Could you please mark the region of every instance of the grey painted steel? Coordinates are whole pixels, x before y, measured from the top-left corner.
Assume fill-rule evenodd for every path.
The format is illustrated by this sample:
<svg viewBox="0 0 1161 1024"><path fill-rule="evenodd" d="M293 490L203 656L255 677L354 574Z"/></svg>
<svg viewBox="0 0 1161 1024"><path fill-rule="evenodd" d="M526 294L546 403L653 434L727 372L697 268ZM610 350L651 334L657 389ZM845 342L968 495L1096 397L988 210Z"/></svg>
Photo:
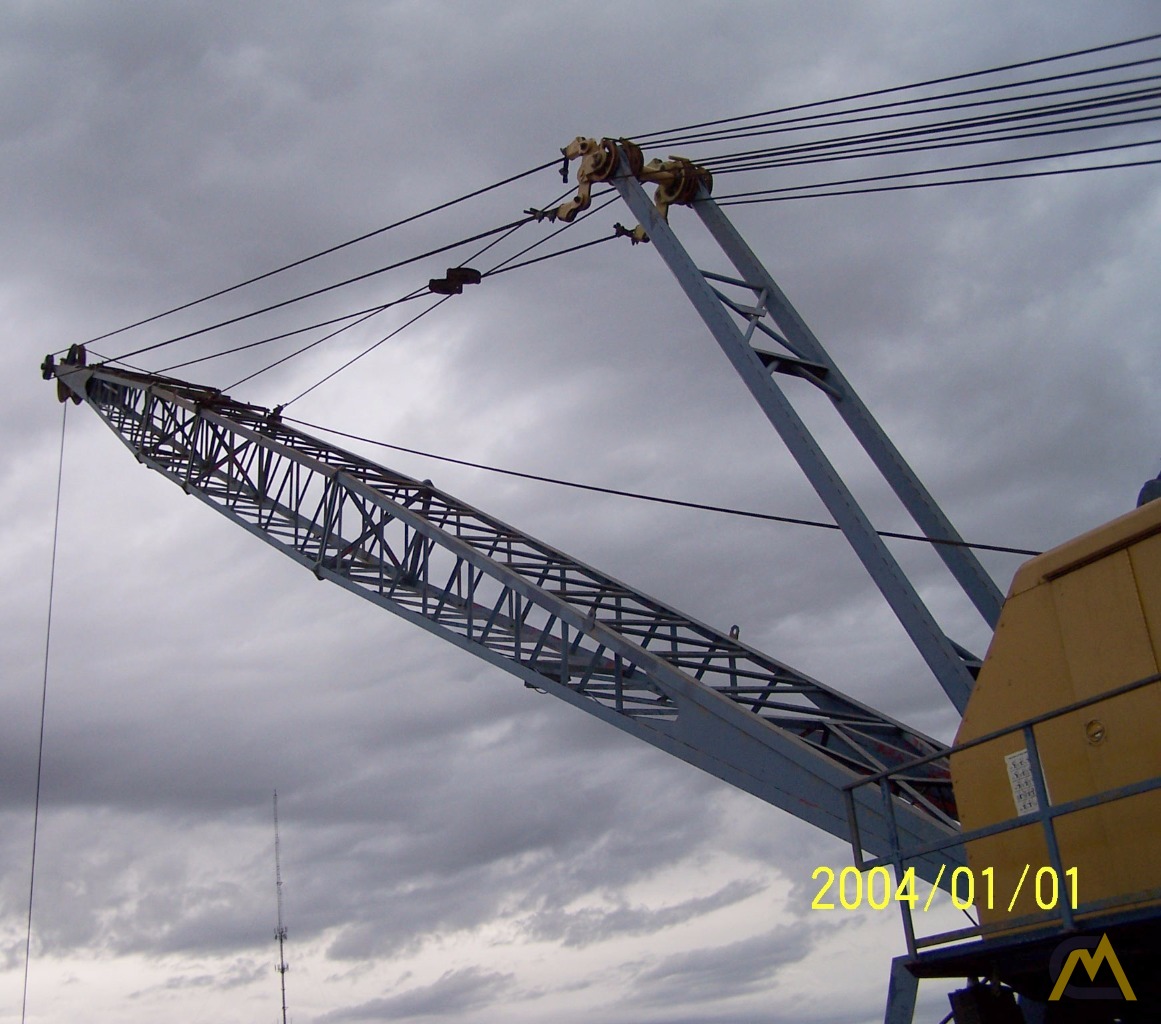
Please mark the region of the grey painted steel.
<svg viewBox="0 0 1161 1024"><path fill-rule="evenodd" d="M974 682L961 650L944 633L830 461L773 378L769 359L751 344L637 180L622 155L621 172L612 181L718 343L798 463L843 532L955 707L963 713ZM795 359L822 362L814 352L799 351L786 339ZM766 290L761 290L760 305L770 300Z"/></svg>
<svg viewBox="0 0 1161 1024"><path fill-rule="evenodd" d="M553 695L843 839L848 838L843 788L856 779L941 751L942 745L438 490L288 427L259 407L246 405L208 389L147 375L64 364L54 370L70 391L93 407L138 459L313 572L389 610ZM863 848L879 856L891 848L887 817L895 819L902 843L923 844L953 838L958 832L947 764L937 760L898 782L889 816L878 798L859 798ZM916 865L920 875L933 879L945 857Z"/></svg>
<svg viewBox="0 0 1161 1024"><path fill-rule="evenodd" d="M884 1024L913 1024L919 979L907 969L907 955L893 958L890 972L887 1002L885 1011Z"/></svg>
<svg viewBox="0 0 1161 1024"><path fill-rule="evenodd" d="M934 544L938 553L987 624L995 629L1004 597L971 549L966 547L955 528L843 375L837 365L727 217L710 197L704 196L694 203L694 210L751 289L764 297L765 305L786 338L782 343L805 358L827 366L826 385L836 409L925 535L932 540L953 542Z"/></svg>

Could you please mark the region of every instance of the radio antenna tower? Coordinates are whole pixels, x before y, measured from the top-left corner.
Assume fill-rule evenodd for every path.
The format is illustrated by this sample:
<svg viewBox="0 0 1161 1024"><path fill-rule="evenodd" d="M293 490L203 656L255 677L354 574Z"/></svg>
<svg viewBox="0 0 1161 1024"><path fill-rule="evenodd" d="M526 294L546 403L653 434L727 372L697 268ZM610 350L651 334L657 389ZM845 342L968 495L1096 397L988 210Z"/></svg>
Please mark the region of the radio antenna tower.
<svg viewBox="0 0 1161 1024"><path fill-rule="evenodd" d="M280 862L280 843L278 823L277 794L275 789L273 797L277 905L277 929L275 934L279 947L279 961L275 968L280 973L281 985L282 1013L282 1024L287 1024L286 988L285 977L288 968L284 954L284 946L287 935L283 922L282 885Z"/></svg>

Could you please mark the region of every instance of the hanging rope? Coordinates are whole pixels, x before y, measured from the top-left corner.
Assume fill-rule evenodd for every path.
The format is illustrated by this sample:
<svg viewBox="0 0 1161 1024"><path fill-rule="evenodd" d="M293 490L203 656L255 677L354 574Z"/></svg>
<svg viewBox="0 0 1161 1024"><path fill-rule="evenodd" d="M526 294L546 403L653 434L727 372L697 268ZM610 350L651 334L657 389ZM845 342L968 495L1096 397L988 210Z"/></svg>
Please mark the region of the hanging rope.
<svg viewBox="0 0 1161 1024"><path fill-rule="evenodd" d="M29 890L25 957L21 1019L22 1024L26 1018L36 858L43 761L53 602L58 543L62 481L68 402L63 402L59 456L54 515L44 653L44 666L38 748Z"/></svg>

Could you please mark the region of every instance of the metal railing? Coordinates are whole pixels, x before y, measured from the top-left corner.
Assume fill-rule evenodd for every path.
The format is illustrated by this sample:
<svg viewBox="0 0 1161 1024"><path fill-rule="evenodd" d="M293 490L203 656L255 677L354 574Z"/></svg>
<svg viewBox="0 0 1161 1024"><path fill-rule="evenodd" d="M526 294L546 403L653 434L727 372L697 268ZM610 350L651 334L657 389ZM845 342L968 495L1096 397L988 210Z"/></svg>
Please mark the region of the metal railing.
<svg viewBox="0 0 1161 1024"><path fill-rule="evenodd" d="M1050 867L1059 881L1066 878L1054 820L1096 806L1105 805L1161 788L1161 775L1056 804L1051 804L1035 734L1036 726L1106 701L1161 683L1161 674L1155 674L1018 722L948 749L948 757L1016 733L1023 733L1037 806L1005 820L939 841L903 848L899 842L894 816L894 803L901 778L933 759L927 756L848 783L844 788L854 863L860 872L891 866L894 870L897 887L904 878L906 862L941 852L962 863L967 844L1016 829L1039 825L1045 840ZM1038 925L1065 932L1073 930L1077 918L1113 908L1124 908L1161 899L1161 887L1085 902L1056 899L1052 908L1006 920L1002 926L1005 933ZM864 786L878 786L882 800L891 848L890 854L865 859L861 843L855 791ZM915 933L911 901L899 899L909 957L917 957L918 950L984 935L985 926L981 924L918 938Z"/></svg>

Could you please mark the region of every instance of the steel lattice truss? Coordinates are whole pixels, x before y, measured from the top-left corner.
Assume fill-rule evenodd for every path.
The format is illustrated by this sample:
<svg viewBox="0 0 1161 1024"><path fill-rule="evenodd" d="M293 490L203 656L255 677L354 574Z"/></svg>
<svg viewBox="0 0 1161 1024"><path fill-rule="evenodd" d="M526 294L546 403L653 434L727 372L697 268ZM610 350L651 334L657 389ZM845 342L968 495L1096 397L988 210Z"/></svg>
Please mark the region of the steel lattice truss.
<svg viewBox="0 0 1161 1024"><path fill-rule="evenodd" d="M263 408L239 403L211 389L148 375L84 366L80 359L51 368L69 396L89 403L139 459L308 568L544 690L834 834L848 839L842 784L941 750L938 743L460 501L449 494L293 429ZM893 822L871 798L858 809L863 843L874 854L887 854L893 828L904 841L932 841L956 831L953 797L945 760L918 769L896 787Z"/></svg>

